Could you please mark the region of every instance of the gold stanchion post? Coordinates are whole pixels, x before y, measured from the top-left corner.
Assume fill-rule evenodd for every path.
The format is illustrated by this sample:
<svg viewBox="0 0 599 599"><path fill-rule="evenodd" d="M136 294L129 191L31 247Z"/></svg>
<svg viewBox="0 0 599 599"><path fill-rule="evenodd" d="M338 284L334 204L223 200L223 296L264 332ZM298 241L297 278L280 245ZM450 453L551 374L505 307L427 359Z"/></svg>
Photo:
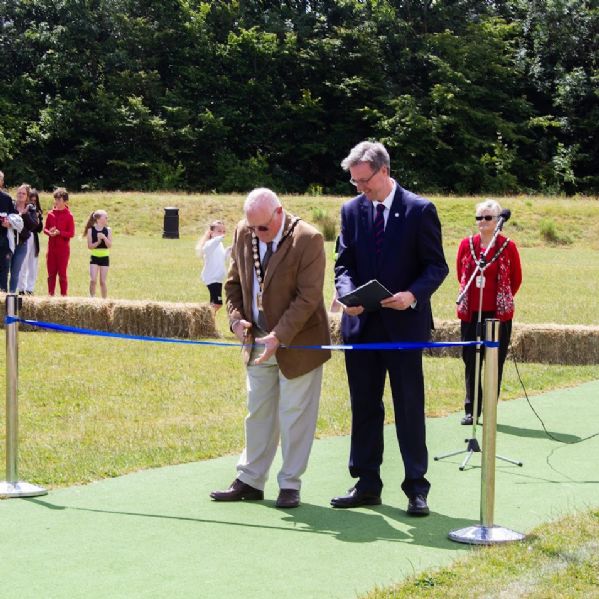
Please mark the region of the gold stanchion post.
<svg viewBox="0 0 599 599"><path fill-rule="evenodd" d="M485 321L486 333L485 338L491 342L485 349L485 360L483 398L483 428L480 513L481 524L449 532L449 539L463 543L488 545L523 540L526 535L498 526L494 524L495 479L495 462L497 415L498 363L499 320L491 319Z"/></svg>
<svg viewBox="0 0 599 599"><path fill-rule="evenodd" d="M6 343L6 481L0 481L0 498L27 497L46 495L48 490L38 486L18 480L18 334L18 322L13 322L5 323ZM6 316L15 318L18 314L20 298L14 294L7 294L6 299Z"/></svg>

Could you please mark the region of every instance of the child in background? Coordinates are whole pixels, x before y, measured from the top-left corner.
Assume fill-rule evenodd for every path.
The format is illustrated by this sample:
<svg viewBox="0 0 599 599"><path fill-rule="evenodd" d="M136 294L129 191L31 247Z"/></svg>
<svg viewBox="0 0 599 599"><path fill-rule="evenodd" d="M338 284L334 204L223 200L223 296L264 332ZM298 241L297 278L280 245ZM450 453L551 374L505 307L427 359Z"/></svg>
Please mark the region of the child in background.
<svg viewBox="0 0 599 599"><path fill-rule="evenodd" d="M51 297L55 294L56 278L58 274L61 295L66 296L68 292L67 268L70 256L70 240L75 234L74 219L68 207L69 194L65 188L57 188L53 195L54 207L47 214L44 232L49 237L47 255L48 292Z"/></svg>
<svg viewBox="0 0 599 599"><path fill-rule="evenodd" d="M196 256L204 258L204 266L201 275L202 281L207 285L210 295L210 302L211 306L216 313L222 306L222 285L227 273L225 264L231 252L231 247L225 249L222 242L225 234L225 224L218 220L211 223L209 227L203 236L198 242L196 246Z"/></svg>
<svg viewBox="0 0 599 599"><path fill-rule="evenodd" d="M91 297L95 297L98 275L99 275L102 299L107 297L107 277L109 265L109 251L112 246L112 233L111 228L107 226L108 218L107 212L103 210L97 210L91 213L83 233L83 237L87 237L87 243L88 247L91 251L90 266L89 270L90 274L89 292Z"/></svg>

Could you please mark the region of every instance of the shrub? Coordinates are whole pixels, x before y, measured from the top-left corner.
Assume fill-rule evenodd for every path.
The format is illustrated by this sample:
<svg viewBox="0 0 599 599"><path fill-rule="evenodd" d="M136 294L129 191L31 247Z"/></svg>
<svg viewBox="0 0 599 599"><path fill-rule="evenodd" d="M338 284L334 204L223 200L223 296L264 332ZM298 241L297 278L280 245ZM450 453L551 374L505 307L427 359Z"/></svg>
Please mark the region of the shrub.
<svg viewBox="0 0 599 599"><path fill-rule="evenodd" d="M322 233L325 241L334 241L336 238L336 224L334 220L327 215L321 220Z"/></svg>
<svg viewBox="0 0 599 599"><path fill-rule="evenodd" d="M328 218L327 214L325 210L319 207L313 207L311 211L311 216L312 222L318 223L322 223L326 218Z"/></svg>
<svg viewBox="0 0 599 599"><path fill-rule="evenodd" d="M540 234L542 239L547 242L553 244L557 244L568 245L572 243L572 239L568 236L564 235L560 235L557 230L556 226L553 220L549 219L543 219L540 223Z"/></svg>

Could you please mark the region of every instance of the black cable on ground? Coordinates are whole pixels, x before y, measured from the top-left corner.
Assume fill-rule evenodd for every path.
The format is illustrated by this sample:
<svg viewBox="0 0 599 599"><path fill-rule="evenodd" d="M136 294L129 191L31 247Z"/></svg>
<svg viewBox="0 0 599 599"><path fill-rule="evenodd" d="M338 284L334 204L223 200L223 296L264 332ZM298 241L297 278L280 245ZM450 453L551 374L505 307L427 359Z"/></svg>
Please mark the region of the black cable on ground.
<svg viewBox="0 0 599 599"><path fill-rule="evenodd" d="M549 432L546 427L543 421L533 406L529 398L523 381L520 374L515 356L514 356L512 352L512 357L518 378L519 380L528 404L534 414L541 424L546 435L551 439L557 442L565 444L576 444L590 439L599 435L599 432L593 434L587 437L579 439L575 441L570 441L562 440L556 437Z"/></svg>

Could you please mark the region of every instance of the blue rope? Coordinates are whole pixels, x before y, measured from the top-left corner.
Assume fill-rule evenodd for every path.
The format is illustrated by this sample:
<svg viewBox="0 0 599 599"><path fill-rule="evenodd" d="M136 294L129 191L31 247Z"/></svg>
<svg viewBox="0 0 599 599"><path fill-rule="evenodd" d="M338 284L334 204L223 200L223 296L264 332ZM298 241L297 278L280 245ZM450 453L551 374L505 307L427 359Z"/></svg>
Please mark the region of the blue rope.
<svg viewBox="0 0 599 599"><path fill-rule="evenodd" d="M133 335L76 327L41 321L22 319L17 317L5 316L5 324L21 323L30 326L69 333L105 337L144 341L225 347L249 347L252 345L226 342L190 340L149 336ZM352 350L414 350L447 347L457 347L481 345L486 347L499 348L499 343L487 341L469 341L447 342L403 342L330 345L282 346L288 349L300 349L319 350L326 349L335 351Z"/></svg>

